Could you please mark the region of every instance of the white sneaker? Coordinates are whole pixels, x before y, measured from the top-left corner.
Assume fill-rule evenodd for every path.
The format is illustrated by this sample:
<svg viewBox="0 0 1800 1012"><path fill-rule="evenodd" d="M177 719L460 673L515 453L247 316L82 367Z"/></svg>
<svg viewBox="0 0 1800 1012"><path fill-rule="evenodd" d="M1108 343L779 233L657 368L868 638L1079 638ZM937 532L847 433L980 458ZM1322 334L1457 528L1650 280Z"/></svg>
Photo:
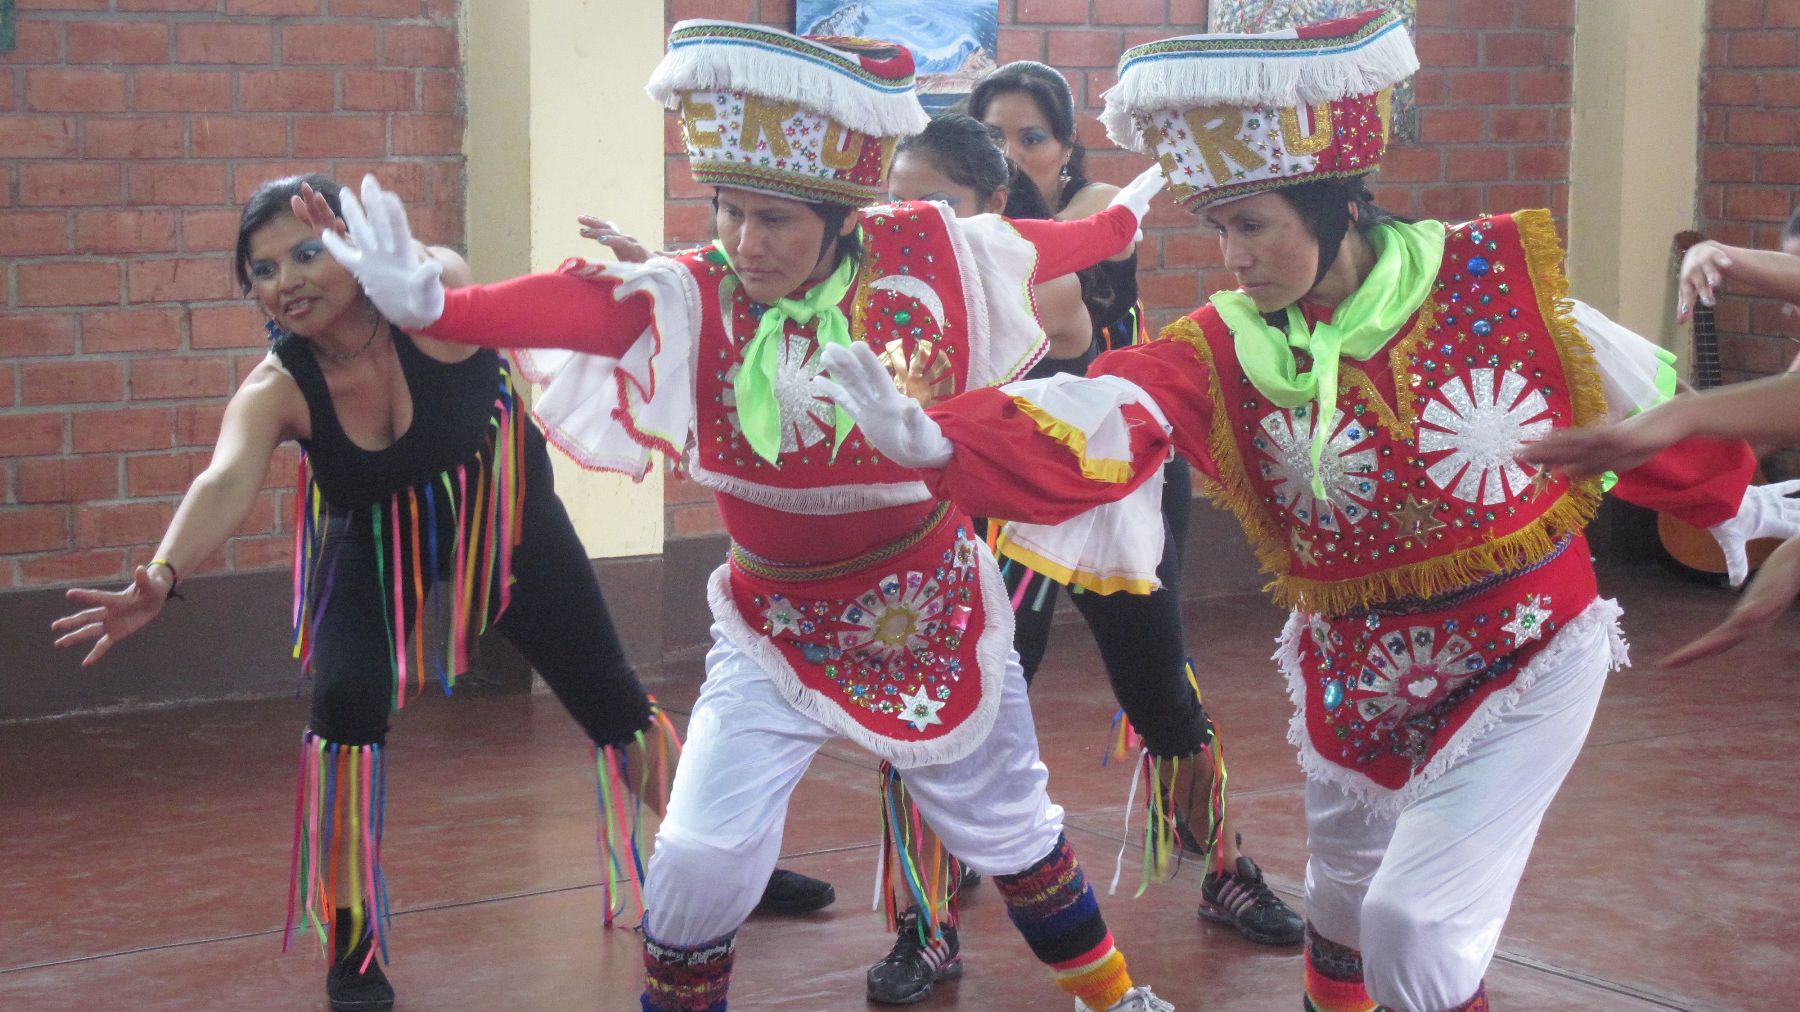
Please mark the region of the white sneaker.
<svg viewBox="0 0 1800 1012"><path fill-rule="evenodd" d="M1105 1012L1173 1012L1174 1006L1169 1002L1156 997L1148 986L1140 985L1132 988L1116 1003ZM1095 1012L1078 997L1075 1001L1076 1012Z"/></svg>

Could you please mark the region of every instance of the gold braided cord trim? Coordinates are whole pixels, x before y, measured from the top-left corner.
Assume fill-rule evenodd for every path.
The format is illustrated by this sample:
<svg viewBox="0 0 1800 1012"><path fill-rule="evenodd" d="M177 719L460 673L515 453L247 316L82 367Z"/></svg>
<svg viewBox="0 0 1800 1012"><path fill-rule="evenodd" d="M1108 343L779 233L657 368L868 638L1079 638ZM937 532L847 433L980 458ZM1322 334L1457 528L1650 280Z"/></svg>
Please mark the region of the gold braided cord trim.
<svg viewBox="0 0 1800 1012"><path fill-rule="evenodd" d="M1191 317L1182 317L1163 329L1162 338L1181 341L1189 345L1208 370L1210 393L1214 407L1207 447L1219 475L1217 480L1201 478L1201 490L1211 502L1228 510L1236 516L1258 558L1262 571L1279 576L1287 572L1290 560L1287 538L1282 527L1270 517L1249 478L1232 425L1212 351L1202 328Z"/></svg>
<svg viewBox="0 0 1800 1012"><path fill-rule="evenodd" d="M1148 595L1156 589L1155 581L1118 576L1105 576L1073 568L1020 547L1017 543L1003 538L1000 549L1001 554L1058 583L1076 586L1101 594L1124 593L1138 595Z"/></svg>
<svg viewBox="0 0 1800 1012"><path fill-rule="evenodd" d="M826 564L790 564L764 558L749 552L734 542L730 550L731 559L740 569L762 578L778 582L806 582L828 580L862 571L902 554L916 546L935 530L949 516L949 502L940 502L913 531L896 541L873 549L851 559Z"/></svg>
<svg viewBox="0 0 1800 1012"><path fill-rule="evenodd" d="M1028 399L1015 396L1011 400L1019 410L1032 420L1038 431L1069 448L1079 458L1082 475L1094 480L1120 484L1130 481L1132 474L1132 460L1092 459L1087 455L1086 434L1079 429L1055 417Z"/></svg>

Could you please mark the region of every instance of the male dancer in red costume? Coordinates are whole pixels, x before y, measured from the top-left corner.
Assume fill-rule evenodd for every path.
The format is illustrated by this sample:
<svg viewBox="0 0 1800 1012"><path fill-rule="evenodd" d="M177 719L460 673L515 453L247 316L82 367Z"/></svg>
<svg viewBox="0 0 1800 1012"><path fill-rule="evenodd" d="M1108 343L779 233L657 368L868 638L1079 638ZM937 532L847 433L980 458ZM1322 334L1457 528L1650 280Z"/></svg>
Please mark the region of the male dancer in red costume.
<svg viewBox="0 0 1800 1012"><path fill-rule="evenodd" d="M1033 553L1098 576L1147 572L1158 559L1155 475L1173 447L1206 475L1209 494L1236 513L1292 616L1276 654L1297 708L1290 732L1308 777L1306 1007L1326 1011L1486 1009L1482 981L1542 816L1580 749L1608 671L1625 660L1616 603L1599 597L1583 531L1601 487L1522 467L1514 454L1552 429L1623 416L1667 396L1674 384L1665 353L1564 295L1560 247L1546 211L1483 217L1463 225L1400 222L1369 203L1360 177L1377 167L1388 134L1388 90L1418 67L1402 24L1391 14L1374 13L1267 35L1204 35L1158 41L1126 51L1103 118L1114 141L1156 155L1176 196L1217 234L1242 290L1222 293L1151 343L1102 355L1086 378L1060 377L963 394L926 410L896 393L858 349L828 349L823 391L849 410L875 446L969 512L1062 524L1013 533ZM1800 504L1745 485L1753 461L1742 442L1680 445L1621 475L1614 492L1711 528L1723 542L1800 533Z"/></svg>
<svg viewBox="0 0 1800 1012"><path fill-rule="evenodd" d="M1098 262L1128 245L1160 180L1152 169L1101 214L1076 222L958 221L936 204L875 206L895 140L924 126L906 50L879 42L807 39L751 25L681 22L648 90L680 114L696 178L715 187L717 243L641 265L566 264L556 273L445 293L430 266L413 257L399 201L365 181L366 216L346 199L354 245L332 244L380 306L437 338L568 350L531 356L526 368L549 383L536 408L554 442L586 465L644 475L655 451L686 457L691 476L715 490L734 548L710 583L715 643L646 881L645 1010L724 1010L736 929L754 905L777 854L787 801L815 751L832 736L847 736L903 770L912 795L950 848L972 867L993 877L1015 923L1080 1009L1165 1010L1171 1007L1131 981L1046 793L1003 585L966 516L938 500L907 470L873 449L844 414L809 390L826 346L878 348L906 369L922 359L960 390L1014 380L1044 353L1031 284Z"/></svg>

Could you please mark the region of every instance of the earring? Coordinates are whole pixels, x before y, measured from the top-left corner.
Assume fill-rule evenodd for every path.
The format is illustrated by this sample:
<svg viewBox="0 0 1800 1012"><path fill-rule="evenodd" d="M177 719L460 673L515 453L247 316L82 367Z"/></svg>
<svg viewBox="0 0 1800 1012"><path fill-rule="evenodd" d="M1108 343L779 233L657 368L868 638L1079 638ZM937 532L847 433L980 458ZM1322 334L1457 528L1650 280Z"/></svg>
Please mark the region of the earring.
<svg viewBox="0 0 1800 1012"><path fill-rule="evenodd" d="M1065 180L1069 179L1071 176L1070 170L1068 164L1065 162L1059 169L1059 178Z"/></svg>
<svg viewBox="0 0 1800 1012"><path fill-rule="evenodd" d="M272 319L265 320L265 329L268 340L273 343L281 340L289 335L287 331L281 327Z"/></svg>

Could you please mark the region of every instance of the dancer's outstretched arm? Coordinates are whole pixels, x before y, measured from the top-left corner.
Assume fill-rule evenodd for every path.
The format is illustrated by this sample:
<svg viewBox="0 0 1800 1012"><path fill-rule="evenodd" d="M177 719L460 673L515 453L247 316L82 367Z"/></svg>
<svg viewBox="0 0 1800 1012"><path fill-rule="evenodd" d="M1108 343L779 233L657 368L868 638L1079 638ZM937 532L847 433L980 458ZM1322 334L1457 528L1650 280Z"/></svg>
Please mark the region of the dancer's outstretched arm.
<svg viewBox="0 0 1800 1012"><path fill-rule="evenodd" d="M181 572L190 572L224 543L249 514L263 485L271 456L278 444L297 435L307 412L300 390L272 354L253 370L228 403L210 464L190 485L158 547L152 563L136 567L131 584L117 592L78 587L65 592L68 599L82 609L52 622L58 647L93 642L83 666L96 664L114 644L132 635L159 615Z"/></svg>
<svg viewBox="0 0 1800 1012"><path fill-rule="evenodd" d="M537 274L494 284L446 290L441 261L424 256L412 239L403 204L396 195L382 189L373 175L364 177L361 197L346 187L340 196L349 239L328 231L322 238L332 253L354 275L377 307L398 326L436 339L492 347L554 347L616 357L624 353L651 324L652 306L648 296L615 300L610 279L590 280L563 273Z"/></svg>

